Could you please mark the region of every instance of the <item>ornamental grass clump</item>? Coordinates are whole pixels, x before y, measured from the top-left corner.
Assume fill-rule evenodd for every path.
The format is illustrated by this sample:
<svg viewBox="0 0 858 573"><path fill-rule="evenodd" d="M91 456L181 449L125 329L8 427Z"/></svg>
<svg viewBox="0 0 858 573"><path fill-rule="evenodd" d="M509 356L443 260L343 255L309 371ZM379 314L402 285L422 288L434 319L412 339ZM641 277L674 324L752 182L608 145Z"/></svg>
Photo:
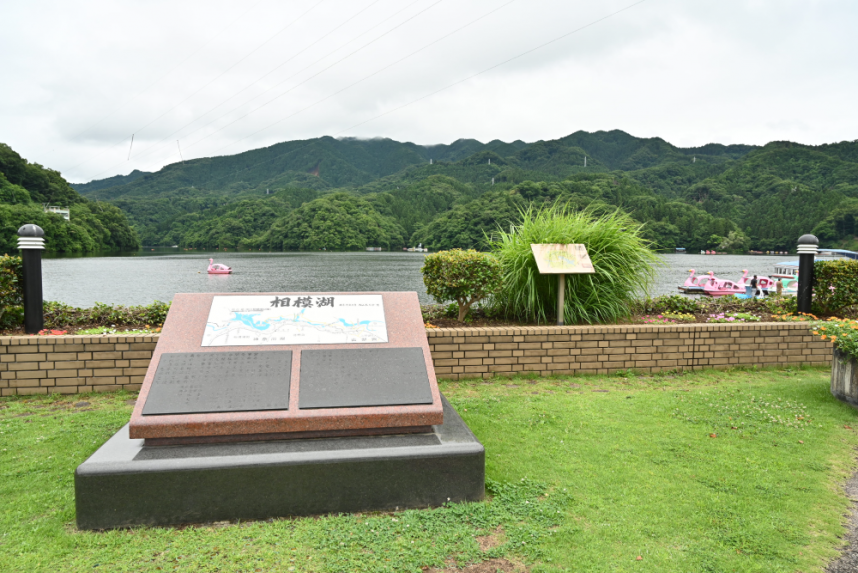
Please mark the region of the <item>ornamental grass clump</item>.
<svg viewBox="0 0 858 573"><path fill-rule="evenodd" d="M500 230L500 240L491 244L503 267L503 288L491 301L497 310L508 316L544 324L556 318L558 281L555 275L540 275L530 244L584 244L595 269L595 274L571 274L566 276L564 322L568 324L583 323L609 323L630 316L638 298L647 293L654 281L657 266L661 264L661 258L650 249L650 243L641 236L642 226L620 210L600 216L589 210L573 211L566 206L556 204L540 209L530 207L520 213L522 223L510 233Z"/></svg>
<svg viewBox="0 0 858 573"><path fill-rule="evenodd" d="M499 260L493 255L472 250L463 251L456 249L449 251L443 251L426 256L421 270L427 293L440 304L453 299L458 303L458 321L463 322L471 306L475 303L497 292L501 288L502 270Z"/></svg>

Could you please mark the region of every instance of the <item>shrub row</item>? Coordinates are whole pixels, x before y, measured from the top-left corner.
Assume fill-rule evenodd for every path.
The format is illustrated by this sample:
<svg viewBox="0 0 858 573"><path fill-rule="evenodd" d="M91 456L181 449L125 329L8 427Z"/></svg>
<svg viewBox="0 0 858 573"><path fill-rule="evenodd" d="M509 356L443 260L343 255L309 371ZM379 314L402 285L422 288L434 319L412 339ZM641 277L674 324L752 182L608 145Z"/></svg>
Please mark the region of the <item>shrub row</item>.
<svg viewBox="0 0 858 573"><path fill-rule="evenodd" d="M4 255L0 259L0 328L10 328L23 323L23 293L22 262L21 257Z"/></svg>
<svg viewBox="0 0 858 573"><path fill-rule="evenodd" d="M170 307L170 303L156 301L150 305L132 306L112 305L97 303L92 308L79 308L58 302L46 302L44 308L45 328L56 329L68 327L91 326L139 326L143 325L156 326L163 325Z"/></svg>
<svg viewBox="0 0 858 573"><path fill-rule="evenodd" d="M796 297L771 297L748 299L741 299L733 296L692 298L684 295L666 295L654 298L638 301L634 309L635 314L675 314L679 313L696 315L705 314L717 314L729 312L744 312L776 314L795 314L797 307Z"/></svg>
<svg viewBox="0 0 858 573"><path fill-rule="evenodd" d="M851 307L858 305L858 261L850 259L843 259L830 261L816 261L814 267L813 301L812 312L817 315L826 316L838 314Z"/></svg>

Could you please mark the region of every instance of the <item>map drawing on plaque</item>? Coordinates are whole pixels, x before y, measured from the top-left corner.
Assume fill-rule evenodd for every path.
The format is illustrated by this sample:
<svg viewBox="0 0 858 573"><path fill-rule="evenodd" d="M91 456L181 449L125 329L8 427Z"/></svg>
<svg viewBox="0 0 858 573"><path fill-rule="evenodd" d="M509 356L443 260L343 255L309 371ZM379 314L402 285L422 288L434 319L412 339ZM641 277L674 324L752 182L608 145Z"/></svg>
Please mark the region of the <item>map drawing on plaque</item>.
<svg viewBox="0 0 858 573"><path fill-rule="evenodd" d="M585 245L581 244L531 244L531 248L537 263L540 274L569 274L596 273L590 259Z"/></svg>
<svg viewBox="0 0 858 573"><path fill-rule="evenodd" d="M382 295L331 295L330 294L214 296L211 305L201 345L202 347L313 344L372 343L388 343L388 337Z"/></svg>

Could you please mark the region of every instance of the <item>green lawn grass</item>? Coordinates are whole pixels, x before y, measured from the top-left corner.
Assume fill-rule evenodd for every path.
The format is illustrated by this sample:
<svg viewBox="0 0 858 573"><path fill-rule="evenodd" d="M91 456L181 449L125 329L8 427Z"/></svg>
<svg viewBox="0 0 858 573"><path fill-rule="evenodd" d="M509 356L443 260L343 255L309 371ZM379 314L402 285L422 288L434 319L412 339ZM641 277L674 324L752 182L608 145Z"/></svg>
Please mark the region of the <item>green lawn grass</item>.
<svg viewBox="0 0 858 573"><path fill-rule="evenodd" d="M129 394L5 398L0 401L0 571L417 571L455 561L459 566L502 557L535 571L733 572L819 572L836 553L848 503L841 486L854 469L858 412L829 396L827 369L703 372L687 374L441 382L441 388L486 447L490 501L400 512L81 533L74 528L73 469L130 418ZM495 546L483 552L479 540L488 534ZM75 407L83 399L91 405Z"/></svg>

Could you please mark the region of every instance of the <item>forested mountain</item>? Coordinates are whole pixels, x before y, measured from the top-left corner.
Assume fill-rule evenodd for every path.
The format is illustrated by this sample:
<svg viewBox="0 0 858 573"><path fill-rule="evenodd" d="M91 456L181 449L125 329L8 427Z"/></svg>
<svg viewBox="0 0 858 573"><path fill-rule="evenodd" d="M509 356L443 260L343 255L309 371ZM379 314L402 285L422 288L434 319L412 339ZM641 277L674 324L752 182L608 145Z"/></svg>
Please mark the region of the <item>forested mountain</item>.
<svg viewBox="0 0 858 573"><path fill-rule="evenodd" d="M148 172L143 172L135 169L127 175L118 175L100 180L96 180L89 183L73 183L69 184L80 193L91 193L98 190L114 187L130 183L146 175L152 174Z"/></svg>
<svg viewBox="0 0 858 573"><path fill-rule="evenodd" d="M710 144L694 148L679 148L659 138L639 138L617 130L608 132L577 132L557 140L528 143L461 139L449 145L424 146L385 139L368 140L323 138L286 142L228 157L203 158L170 165L155 173L137 173L75 186L87 197L110 201L125 211L145 244L206 248L301 249L354 249L372 245L394 249L423 243L431 248L485 247L485 236L516 222L519 210L530 204L567 203L575 208L622 209L646 224L647 234L660 248L743 250L793 249L797 237L814 229L829 245L858 243L858 141L816 146L777 141L764 146Z"/></svg>
<svg viewBox="0 0 858 573"><path fill-rule="evenodd" d="M105 250L136 249L140 246L137 236L120 209L113 205L101 202L93 202L80 196L59 173L27 161L7 145L0 143L0 252L10 254L17 252L17 230L22 224L35 223L45 230L46 249L50 252L77 253L91 253ZM44 213L43 204L70 208L70 220L66 221L60 214Z"/></svg>

